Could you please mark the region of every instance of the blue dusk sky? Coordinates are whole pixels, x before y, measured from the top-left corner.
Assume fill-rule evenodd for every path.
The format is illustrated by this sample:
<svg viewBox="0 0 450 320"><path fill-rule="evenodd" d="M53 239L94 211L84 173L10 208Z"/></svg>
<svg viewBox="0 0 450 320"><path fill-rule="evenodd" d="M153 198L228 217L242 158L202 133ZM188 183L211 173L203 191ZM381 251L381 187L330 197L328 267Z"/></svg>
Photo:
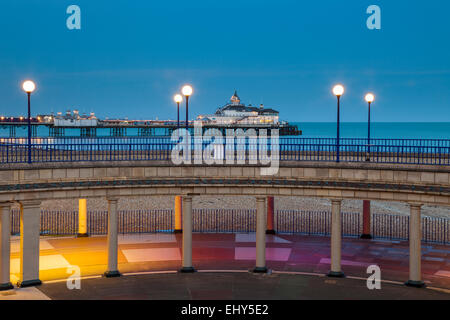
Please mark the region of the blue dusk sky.
<svg viewBox="0 0 450 320"><path fill-rule="evenodd" d="M176 107L171 99L184 83L192 84L195 91L190 104L191 118L200 114L213 113L216 108L226 103L236 88L244 103L261 104L278 109L282 119L290 121L332 122L336 119L335 97L331 93L332 85L339 82L347 86L342 102L341 121L352 122L367 121L367 107L362 97L369 90L376 94L372 117L375 122L450 122L450 0L329 0L309 1L287 0L226 0L159 1L149 0L1 0L0 5L0 114L5 115L26 115L26 97L20 86L23 80L30 78L36 81L38 88L32 99L33 114L45 114L77 108L82 112L95 112L99 117L147 119L176 119ZM67 7L73 3L81 8L81 30L70 30L66 27ZM381 8L381 30L369 30L366 25L368 6L376 4Z"/></svg>

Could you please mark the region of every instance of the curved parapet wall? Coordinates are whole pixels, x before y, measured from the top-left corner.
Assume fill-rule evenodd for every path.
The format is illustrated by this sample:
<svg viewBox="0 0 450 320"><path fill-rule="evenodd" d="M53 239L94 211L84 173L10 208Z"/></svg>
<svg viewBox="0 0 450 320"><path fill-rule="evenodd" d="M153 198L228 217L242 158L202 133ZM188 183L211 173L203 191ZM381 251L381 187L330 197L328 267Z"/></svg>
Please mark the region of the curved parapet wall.
<svg viewBox="0 0 450 320"><path fill-rule="evenodd" d="M10 165L0 167L0 201L42 200L115 196L177 195L184 194L213 195L264 195L320 197L334 199L357 199L391 201L398 201L423 204L450 205L450 166L390 165L363 163L352 164L346 163L283 162L277 174L273 176L260 175L260 166L175 166L168 162L153 162L64 163L54 164Z"/></svg>

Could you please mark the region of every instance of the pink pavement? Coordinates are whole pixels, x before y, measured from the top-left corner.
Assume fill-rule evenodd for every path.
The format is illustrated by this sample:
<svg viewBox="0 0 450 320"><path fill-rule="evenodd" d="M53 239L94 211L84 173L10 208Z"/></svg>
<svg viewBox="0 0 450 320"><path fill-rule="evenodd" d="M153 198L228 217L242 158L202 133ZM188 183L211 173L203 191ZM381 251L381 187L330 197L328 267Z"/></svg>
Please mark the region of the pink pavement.
<svg viewBox="0 0 450 320"><path fill-rule="evenodd" d="M409 267L409 245L407 241L389 241L342 238L342 268L346 276L366 278L369 276L366 272L368 265L378 265L381 269L382 280L402 282L408 281ZM267 267L275 271L326 274L330 267L330 238L319 236L279 235L267 235L266 248ZM119 236L119 271L124 272L136 272L178 270L181 266L182 234L163 234L161 235L133 235ZM193 233L193 266L198 270L238 270L245 271L255 267L255 234L203 234ZM427 285L446 289L450 289L450 246L435 244L422 244L422 269L423 279ZM82 267L91 251L102 257L99 262L93 260L88 263L100 265L106 262L106 237L91 237L89 238L63 238L46 240L71 264L75 253L79 260L75 262Z"/></svg>

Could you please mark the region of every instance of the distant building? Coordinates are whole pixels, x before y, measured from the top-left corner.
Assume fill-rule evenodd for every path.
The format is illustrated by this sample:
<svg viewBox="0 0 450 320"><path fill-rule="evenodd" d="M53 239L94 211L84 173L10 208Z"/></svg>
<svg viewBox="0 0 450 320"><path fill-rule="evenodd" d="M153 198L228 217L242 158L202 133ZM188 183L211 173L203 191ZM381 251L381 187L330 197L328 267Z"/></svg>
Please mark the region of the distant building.
<svg viewBox="0 0 450 320"><path fill-rule="evenodd" d="M254 107L250 105L246 105L242 103L236 91L231 98L229 103L224 106L217 109L214 115L200 115L196 119L206 122L218 124L279 124L279 112L270 108L265 108L261 103L260 107Z"/></svg>
<svg viewBox="0 0 450 320"><path fill-rule="evenodd" d="M53 122L54 126L59 127L96 127L98 124L97 118L96 118L94 113L91 113L89 117L85 115L80 115L78 110L73 110L73 112L67 110L65 115L63 116L61 112L57 112L57 116L54 117Z"/></svg>

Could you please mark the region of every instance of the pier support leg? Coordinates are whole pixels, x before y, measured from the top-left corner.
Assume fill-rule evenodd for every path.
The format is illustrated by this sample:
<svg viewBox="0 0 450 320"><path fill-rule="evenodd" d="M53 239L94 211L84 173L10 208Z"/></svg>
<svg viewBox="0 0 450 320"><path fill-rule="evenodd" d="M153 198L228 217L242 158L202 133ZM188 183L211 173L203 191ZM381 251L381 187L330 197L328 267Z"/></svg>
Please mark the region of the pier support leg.
<svg viewBox="0 0 450 320"><path fill-rule="evenodd" d="M342 200L332 200L332 214L331 237L331 269L328 274L329 277L337 277L341 278L345 276L341 269L341 240L342 242L341 235L341 206Z"/></svg>
<svg viewBox="0 0 450 320"><path fill-rule="evenodd" d="M117 212L118 198L107 198L108 204L108 233L107 237L108 251L108 268L104 275L106 277L119 277L120 273L118 270L118 221Z"/></svg>
<svg viewBox="0 0 450 320"><path fill-rule="evenodd" d="M254 273L267 273L268 270L266 266L266 205L266 197L256 197L257 214L256 243L256 266L253 270Z"/></svg>
<svg viewBox="0 0 450 320"><path fill-rule="evenodd" d="M410 207L410 250L409 265L410 269L409 280L405 284L409 286L421 288L425 286L424 282L422 281L421 274L421 205L411 204Z"/></svg>
<svg viewBox="0 0 450 320"><path fill-rule="evenodd" d="M174 207L175 215L175 224L174 233L182 233L182 197L180 196L175 196L175 203Z"/></svg>
<svg viewBox="0 0 450 320"><path fill-rule="evenodd" d="M11 223L11 204L7 202L5 203L0 203L0 291L9 290L14 288L10 281L10 245Z"/></svg>
<svg viewBox="0 0 450 320"><path fill-rule="evenodd" d="M192 273L196 271L192 265L192 196L183 196L182 200L183 208L183 221L182 244L182 267L180 272L185 273Z"/></svg>
<svg viewBox="0 0 450 320"><path fill-rule="evenodd" d="M78 223L78 232L77 236L80 237L88 237L87 228L87 203L86 199L79 199Z"/></svg>
<svg viewBox="0 0 450 320"><path fill-rule="evenodd" d="M276 233L274 229L274 197L272 196L268 196L267 199L267 225L266 234L274 234Z"/></svg>
<svg viewBox="0 0 450 320"><path fill-rule="evenodd" d="M360 238L363 239L372 239L371 230L371 204L370 200L363 200L363 232Z"/></svg>
<svg viewBox="0 0 450 320"><path fill-rule="evenodd" d="M17 282L18 287L26 287L40 285L39 272L40 227L40 207L41 201L30 200L28 201L24 201L20 203L20 275L18 283Z"/></svg>

